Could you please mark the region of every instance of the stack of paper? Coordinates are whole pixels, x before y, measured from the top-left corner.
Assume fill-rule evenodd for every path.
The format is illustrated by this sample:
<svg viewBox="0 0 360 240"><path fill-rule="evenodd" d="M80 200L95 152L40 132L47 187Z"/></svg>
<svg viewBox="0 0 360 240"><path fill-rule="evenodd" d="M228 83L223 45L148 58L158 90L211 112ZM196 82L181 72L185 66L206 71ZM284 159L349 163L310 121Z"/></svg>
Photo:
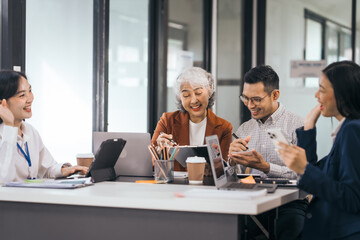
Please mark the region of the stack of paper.
<svg viewBox="0 0 360 240"><path fill-rule="evenodd" d="M89 177L90 178L77 179L57 180L33 180L22 182L9 182L4 184L4 187L14 187L33 188L43 188L64 189L71 189L83 187L90 185L92 185L91 178Z"/></svg>

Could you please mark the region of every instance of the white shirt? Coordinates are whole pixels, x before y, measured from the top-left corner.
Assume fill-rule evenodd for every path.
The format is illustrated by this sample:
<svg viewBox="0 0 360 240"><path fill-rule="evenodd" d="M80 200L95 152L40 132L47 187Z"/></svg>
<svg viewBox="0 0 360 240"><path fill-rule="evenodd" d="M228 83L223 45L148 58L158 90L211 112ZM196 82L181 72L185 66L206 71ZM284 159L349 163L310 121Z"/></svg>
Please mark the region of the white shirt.
<svg viewBox="0 0 360 240"><path fill-rule="evenodd" d="M252 135L248 145L249 149L254 149L262 155L265 161L270 164L270 170L268 174L266 174L256 169L252 169L251 173L259 174L263 177L279 177L293 179L297 179L297 174L288 168L280 158L278 154L275 150L275 146L271 141L266 131L267 129L276 128L280 128L284 133L289 143L296 145L297 141L295 130L303 125L303 119L295 114L285 109L282 104L279 103L279 107L263 124L261 120L252 119L242 124L236 131L236 135L243 139L245 139L248 135ZM245 170L244 165L241 170Z"/></svg>
<svg viewBox="0 0 360 240"><path fill-rule="evenodd" d="M62 164L58 164L53 158L47 148L45 147L39 134L30 124L23 122L22 127L23 137L18 136L18 128L5 125L4 123L0 124L0 183L12 181L22 181L28 178L54 178L62 176L61 171ZM26 159L17 146L17 142L26 154L26 141L27 143L32 166L30 168Z"/></svg>
<svg viewBox="0 0 360 240"><path fill-rule="evenodd" d="M333 138L333 144L335 141L335 139L337 135L340 130L340 129L345 121L346 120L345 116L339 123L338 125L331 134L332 140Z"/></svg>
<svg viewBox="0 0 360 240"><path fill-rule="evenodd" d="M193 123L190 119L189 122L189 131L190 141L190 145L195 146L205 145L204 144L205 134L207 122L207 117L206 117L199 123Z"/></svg>

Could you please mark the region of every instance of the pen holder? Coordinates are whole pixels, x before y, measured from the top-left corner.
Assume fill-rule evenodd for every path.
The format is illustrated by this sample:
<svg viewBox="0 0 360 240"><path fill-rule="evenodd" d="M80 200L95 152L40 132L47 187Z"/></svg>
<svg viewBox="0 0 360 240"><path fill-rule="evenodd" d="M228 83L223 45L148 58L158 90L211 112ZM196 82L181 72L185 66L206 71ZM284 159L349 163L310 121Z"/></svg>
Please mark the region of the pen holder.
<svg viewBox="0 0 360 240"><path fill-rule="evenodd" d="M155 160L154 173L155 180L160 181L168 182L172 182L174 179L173 172L174 160Z"/></svg>

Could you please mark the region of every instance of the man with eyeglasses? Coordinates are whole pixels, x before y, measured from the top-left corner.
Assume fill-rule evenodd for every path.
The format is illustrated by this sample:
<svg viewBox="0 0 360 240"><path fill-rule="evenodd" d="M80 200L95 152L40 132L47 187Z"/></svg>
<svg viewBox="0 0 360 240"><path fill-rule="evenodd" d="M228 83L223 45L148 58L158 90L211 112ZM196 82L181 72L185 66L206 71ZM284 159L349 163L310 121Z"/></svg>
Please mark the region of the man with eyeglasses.
<svg viewBox="0 0 360 240"><path fill-rule="evenodd" d="M240 99L251 112L252 119L242 124L235 133L239 138L234 140L231 144L229 150L229 165L239 164L244 173L246 167L250 168L250 173L259 174L263 177L278 178L296 179L297 174L288 168L279 157L272 142L269 137L266 130L273 128L280 128L285 134L286 139L293 144L297 144L297 139L295 130L303 125L303 119L295 114L285 109L283 105L278 102L280 94L279 87L279 78L276 72L269 66L258 66L245 73L244 80L243 91ZM306 209L308 204L305 200L298 200L280 207L275 232L277 239L298 239L301 234ZM265 214L259 216L259 220L269 217ZM238 152L250 151L245 155Z"/></svg>

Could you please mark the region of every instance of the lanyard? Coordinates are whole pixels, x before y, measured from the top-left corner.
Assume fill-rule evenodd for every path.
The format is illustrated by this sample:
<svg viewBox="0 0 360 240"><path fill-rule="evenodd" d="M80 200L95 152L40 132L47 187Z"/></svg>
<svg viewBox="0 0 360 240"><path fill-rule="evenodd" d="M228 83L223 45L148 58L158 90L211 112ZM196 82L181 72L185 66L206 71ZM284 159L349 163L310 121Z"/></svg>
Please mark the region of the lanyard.
<svg viewBox="0 0 360 240"><path fill-rule="evenodd" d="M25 144L26 146L26 154L24 151L18 143L17 144L18 149L19 149L27 161L30 168L31 166L31 161L29 152L28 147L27 141Z"/></svg>

